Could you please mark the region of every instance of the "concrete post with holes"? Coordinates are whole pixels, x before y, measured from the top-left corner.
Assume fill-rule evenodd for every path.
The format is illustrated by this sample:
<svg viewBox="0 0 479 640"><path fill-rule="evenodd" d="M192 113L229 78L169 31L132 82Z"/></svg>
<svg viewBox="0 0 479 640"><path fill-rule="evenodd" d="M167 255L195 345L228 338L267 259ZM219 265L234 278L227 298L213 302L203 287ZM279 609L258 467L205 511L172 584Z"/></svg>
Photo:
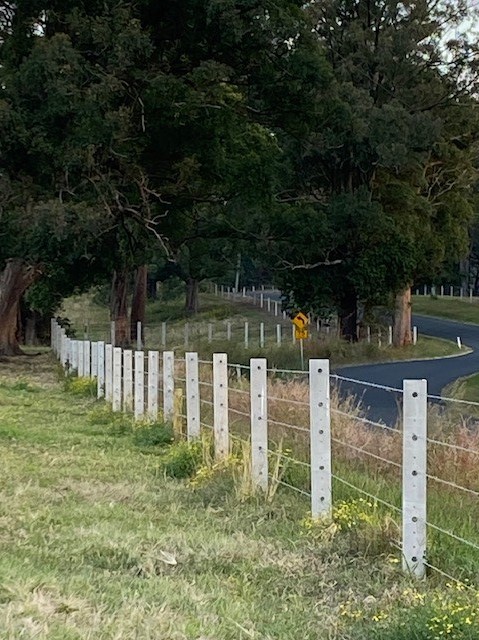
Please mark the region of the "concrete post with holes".
<svg viewBox="0 0 479 640"><path fill-rule="evenodd" d="M99 399L104 397L105 393L105 345L104 341L99 341L97 344L97 348L98 354L97 358L98 362L97 377L97 396Z"/></svg>
<svg viewBox="0 0 479 640"><path fill-rule="evenodd" d="M133 352L130 350L124 350L123 355L123 411L129 413L133 413Z"/></svg>
<svg viewBox="0 0 479 640"><path fill-rule="evenodd" d="M213 411L214 441L215 459L220 460L226 458L229 453L228 405L228 382L227 359L227 354L222 353L220 354L213 354Z"/></svg>
<svg viewBox="0 0 479 640"><path fill-rule="evenodd" d="M310 444L311 466L311 509L313 518L331 514L332 504L331 438L330 394L329 361L324 359L311 359L309 363L310 409Z"/></svg>
<svg viewBox="0 0 479 640"><path fill-rule="evenodd" d="M263 358L250 360L250 370L251 374L250 383L251 417L251 443L252 465L252 480L254 486L266 492L268 489L268 436L267 413L267 360Z"/></svg>
<svg viewBox="0 0 479 640"><path fill-rule="evenodd" d="M112 409L115 412L120 412L122 408L122 349L116 346L113 350L113 378Z"/></svg>
<svg viewBox="0 0 479 640"><path fill-rule="evenodd" d="M148 351L148 382L147 411L149 419L153 421L157 420L158 416L158 399L159 377L159 352L155 351Z"/></svg>
<svg viewBox="0 0 479 640"><path fill-rule="evenodd" d="M165 421L172 422L174 415L174 352L170 351L165 351L163 354L163 413Z"/></svg>
<svg viewBox="0 0 479 640"><path fill-rule="evenodd" d="M113 363L113 346L110 344L106 344L105 347L105 401L111 401L112 397L112 385Z"/></svg>
<svg viewBox="0 0 479 640"><path fill-rule="evenodd" d="M200 438L200 405L199 382L199 377L198 354L190 352L185 353L186 373L186 404L187 426L187 436L188 442Z"/></svg>
<svg viewBox="0 0 479 640"><path fill-rule="evenodd" d="M403 385L403 480L402 493L403 497L402 506L402 566L404 571L418 578L424 578L426 569L425 562L426 554L427 482L427 380L404 380Z"/></svg>
<svg viewBox="0 0 479 640"><path fill-rule="evenodd" d="M136 351L134 354L134 415L136 420L141 419L144 415L145 404L144 399L144 351Z"/></svg>

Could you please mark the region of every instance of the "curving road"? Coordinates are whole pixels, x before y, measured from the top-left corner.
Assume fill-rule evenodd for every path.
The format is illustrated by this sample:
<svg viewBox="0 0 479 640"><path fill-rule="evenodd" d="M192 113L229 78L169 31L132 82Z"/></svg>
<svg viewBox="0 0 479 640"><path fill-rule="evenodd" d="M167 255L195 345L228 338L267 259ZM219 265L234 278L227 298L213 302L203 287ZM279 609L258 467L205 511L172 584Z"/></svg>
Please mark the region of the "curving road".
<svg viewBox="0 0 479 640"><path fill-rule="evenodd" d="M479 325L475 326L454 321L423 316L414 316L414 322L420 334L443 338L455 341L459 335L463 344L472 348L473 352L459 357L430 360L349 366L337 368L334 372L341 376L401 389L403 379L428 379L428 392L433 395L440 395L443 388L457 379L479 371ZM399 394L384 391L349 382L339 382L341 392L352 393L362 399L362 404L370 419L391 424L397 419Z"/></svg>

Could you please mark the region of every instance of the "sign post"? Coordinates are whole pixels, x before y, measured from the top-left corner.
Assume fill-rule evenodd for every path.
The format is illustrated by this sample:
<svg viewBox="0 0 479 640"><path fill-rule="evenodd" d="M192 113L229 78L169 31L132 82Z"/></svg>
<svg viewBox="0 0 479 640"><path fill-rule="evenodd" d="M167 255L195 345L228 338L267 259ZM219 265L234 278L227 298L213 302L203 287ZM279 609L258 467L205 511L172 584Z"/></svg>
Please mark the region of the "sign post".
<svg viewBox="0 0 479 640"><path fill-rule="evenodd" d="M293 324L295 328L295 339L299 341L300 346L301 362L301 367L304 371L304 346L303 341L308 338L308 327L310 320L304 313L300 312L292 319Z"/></svg>

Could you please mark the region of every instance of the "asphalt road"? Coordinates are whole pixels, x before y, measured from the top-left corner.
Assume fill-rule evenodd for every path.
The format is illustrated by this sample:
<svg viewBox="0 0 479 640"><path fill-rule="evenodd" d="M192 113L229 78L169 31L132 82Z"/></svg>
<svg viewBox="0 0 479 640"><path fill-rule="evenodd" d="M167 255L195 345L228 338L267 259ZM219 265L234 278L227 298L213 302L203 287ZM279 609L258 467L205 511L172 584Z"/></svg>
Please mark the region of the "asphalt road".
<svg viewBox="0 0 479 640"><path fill-rule="evenodd" d="M463 344L473 349L472 353L458 357L433 360L421 360L406 362L394 362L383 364L372 364L342 367L335 370L338 375L363 381L401 389L404 379L426 379L428 383L428 394L440 395L443 388L457 379L479 371L479 327L449 320L432 318L424 316L414 316L413 322L418 328L420 334L454 340L459 336ZM397 419L400 394L381 390L349 382L339 382L340 393L351 393L361 400L363 408L370 419L388 424L394 423Z"/></svg>

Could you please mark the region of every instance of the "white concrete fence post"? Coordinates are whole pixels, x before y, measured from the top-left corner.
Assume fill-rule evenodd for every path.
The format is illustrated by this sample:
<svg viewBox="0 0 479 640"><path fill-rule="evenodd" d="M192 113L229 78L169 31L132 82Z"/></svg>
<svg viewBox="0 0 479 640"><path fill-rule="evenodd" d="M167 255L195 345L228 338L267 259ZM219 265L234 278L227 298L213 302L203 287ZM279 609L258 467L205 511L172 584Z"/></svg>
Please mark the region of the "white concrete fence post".
<svg viewBox="0 0 479 640"><path fill-rule="evenodd" d="M426 570L425 562L426 556L427 506L427 380L403 380L403 466L402 509L402 566L404 571L418 578L423 578Z"/></svg>
<svg viewBox="0 0 479 640"><path fill-rule="evenodd" d="M136 420L141 419L144 415L145 406L144 381L144 363L145 355L143 351L136 351L134 354L134 415Z"/></svg>
<svg viewBox="0 0 479 640"><path fill-rule="evenodd" d="M86 340L83 343L84 357L83 376L90 378L91 376L91 345L90 341Z"/></svg>
<svg viewBox="0 0 479 640"><path fill-rule="evenodd" d="M417 344L418 336L418 331L417 326L413 326L413 345L415 345Z"/></svg>
<svg viewBox="0 0 479 640"><path fill-rule="evenodd" d="M330 397L329 360L321 359L310 359L309 364L310 408L310 444L311 466L311 507L312 517L316 518L325 515L330 515L332 507L332 478L331 455L331 430Z"/></svg>
<svg viewBox="0 0 479 640"><path fill-rule="evenodd" d="M170 351L165 351L163 354L163 410L164 420L167 422L172 422L174 415L174 352Z"/></svg>
<svg viewBox="0 0 479 640"><path fill-rule="evenodd" d="M230 341L231 341L232 335L232 326L230 321L227 321L226 325L227 327L227 340Z"/></svg>
<svg viewBox="0 0 479 640"><path fill-rule="evenodd" d="M214 416L213 420L214 434L215 458L218 460L226 458L229 453L229 438L228 415L228 383L227 354L222 353L218 354L213 354L213 407Z"/></svg>
<svg viewBox="0 0 479 640"><path fill-rule="evenodd" d="M254 486L266 492L268 489L268 434L267 411L267 360L263 358L250 360L250 370L251 374L250 383L251 417L251 444L252 466L252 480Z"/></svg>
<svg viewBox="0 0 479 640"><path fill-rule="evenodd" d="M113 346L110 344L105 344L105 382L104 386L105 390L105 400L109 403L112 399L112 392L113 394L112 386L113 364Z"/></svg>
<svg viewBox="0 0 479 640"><path fill-rule="evenodd" d="M116 342L116 332L115 321L111 321L110 326L110 342L113 347L115 346Z"/></svg>
<svg viewBox="0 0 479 640"><path fill-rule="evenodd" d="M97 358L98 362L97 377L97 398L99 399L105 397L105 345L104 341L99 341L97 344L97 348L98 354Z"/></svg>
<svg viewBox="0 0 479 640"><path fill-rule="evenodd" d="M115 412L120 412L122 408L122 349L116 346L113 350L113 382L112 405L112 410Z"/></svg>
<svg viewBox="0 0 479 640"><path fill-rule="evenodd" d="M277 324L276 327L276 341L278 346L280 346L282 342L282 328L281 324Z"/></svg>
<svg viewBox="0 0 479 640"><path fill-rule="evenodd" d="M98 377L98 343L96 342L92 342L91 347L91 378L93 379Z"/></svg>
<svg viewBox="0 0 479 640"><path fill-rule="evenodd" d="M260 337L259 344L260 348L264 348L265 344L265 331L264 324L262 321L260 324Z"/></svg>
<svg viewBox="0 0 479 640"><path fill-rule="evenodd" d="M78 365L77 369L78 377L83 377L84 375L84 341L78 339L77 344L77 353L78 359L77 363Z"/></svg>
<svg viewBox="0 0 479 640"><path fill-rule="evenodd" d="M249 323L246 321L244 324L244 345L245 349L248 349L249 347Z"/></svg>
<svg viewBox="0 0 479 640"><path fill-rule="evenodd" d="M148 402L147 411L149 419L153 421L156 421L158 417L158 400L159 378L159 351L148 351Z"/></svg>
<svg viewBox="0 0 479 640"><path fill-rule="evenodd" d="M208 323L208 343L211 343L213 339L213 325L212 323Z"/></svg>
<svg viewBox="0 0 479 640"><path fill-rule="evenodd" d="M133 354L132 350L124 350L123 357L123 411L129 413L133 413Z"/></svg>
<svg viewBox="0 0 479 640"><path fill-rule="evenodd" d="M191 352L185 353L186 373L186 404L187 426L187 437L188 441L192 441L200 437L200 406L199 377L198 354Z"/></svg>
<svg viewBox="0 0 479 640"><path fill-rule="evenodd" d="M393 328L394 327L390 326L388 328L388 343L390 347L393 343Z"/></svg>
<svg viewBox="0 0 479 640"><path fill-rule="evenodd" d="M143 349L143 344L142 325L141 321L138 321L136 327L137 346L137 350L140 351Z"/></svg>

